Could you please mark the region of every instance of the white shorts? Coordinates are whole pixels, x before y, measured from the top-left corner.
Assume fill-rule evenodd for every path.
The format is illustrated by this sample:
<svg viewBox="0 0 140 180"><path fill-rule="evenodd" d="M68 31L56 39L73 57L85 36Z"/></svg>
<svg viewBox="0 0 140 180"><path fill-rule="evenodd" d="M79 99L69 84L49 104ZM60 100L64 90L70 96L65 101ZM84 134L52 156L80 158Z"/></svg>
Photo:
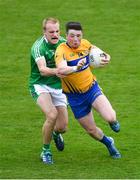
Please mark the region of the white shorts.
<svg viewBox="0 0 140 180"><path fill-rule="evenodd" d="M62 93L62 89L55 89L50 87L46 85L44 85L34 84L34 88L32 89L31 94L33 97L33 98L37 100L37 99L41 93L49 93L51 95L52 101L55 106L65 106L66 108L67 104L67 100L65 94Z"/></svg>

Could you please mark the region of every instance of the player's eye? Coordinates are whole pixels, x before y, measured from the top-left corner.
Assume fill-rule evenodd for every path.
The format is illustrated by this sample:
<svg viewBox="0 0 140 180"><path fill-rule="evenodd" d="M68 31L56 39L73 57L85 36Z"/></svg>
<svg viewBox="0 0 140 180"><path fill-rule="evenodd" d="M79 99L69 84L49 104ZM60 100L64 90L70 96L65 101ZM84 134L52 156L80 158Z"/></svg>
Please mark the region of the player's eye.
<svg viewBox="0 0 140 180"><path fill-rule="evenodd" d="M81 34L78 34L77 37L80 38L81 36Z"/></svg>
<svg viewBox="0 0 140 180"><path fill-rule="evenodd" d="M49 32L50 34L59 33L59 30L55 31L51 31Z"/></svg>
<svg viewBox="0 0 140 180"><path fill-rule="evenodd" d="M71 39L72 38L76 37L74 35L70 35Z"/></svg>
<svg viewBox="0 0 140 180"><path fill-rule="evenodd" d="M53 31L48 32L51 34L52 34L55 32Z"/></svg>

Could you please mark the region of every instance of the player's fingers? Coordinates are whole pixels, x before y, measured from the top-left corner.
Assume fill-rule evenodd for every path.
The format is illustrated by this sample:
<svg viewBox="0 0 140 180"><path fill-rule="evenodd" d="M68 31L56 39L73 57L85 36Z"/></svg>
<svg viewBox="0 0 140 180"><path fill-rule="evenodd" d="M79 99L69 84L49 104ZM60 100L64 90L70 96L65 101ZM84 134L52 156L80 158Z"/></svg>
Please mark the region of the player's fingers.
<svg viewBox="0 0 140 180"><path fill-rule="evenodd" d="M108 64L110 62L108 61L101 61L100 64Z"/></svg>
<svg viewBox="0 0 140 180"><path fill-rule="evenodd" d="M108 64L110 62L109 59L106 59L102 58L101 61L101 63L106 64Z"/></svg>
<svg viewBox="0 0 140 180"><path fill-rule="evenodd" d="M108 62L102 62L101 61L100 66L104 66L108 64Z"/></svg>

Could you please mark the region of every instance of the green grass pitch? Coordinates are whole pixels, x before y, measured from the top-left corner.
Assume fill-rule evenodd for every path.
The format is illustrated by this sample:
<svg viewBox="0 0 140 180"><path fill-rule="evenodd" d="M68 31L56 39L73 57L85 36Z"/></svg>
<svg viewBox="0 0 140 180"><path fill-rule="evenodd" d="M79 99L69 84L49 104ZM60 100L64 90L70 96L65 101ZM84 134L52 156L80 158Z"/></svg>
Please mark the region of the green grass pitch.
<svg viewBox="0 0 140 180"><path fill-rule="evenodd" d="M140 99L139 95L140 83L140 75L139 71L140 67L140 40L139 36L140 32L140 15L139 11L140 7L140 0L72 0L65 1L61 0L0 0L0 179L12 178L13 179L19 178L66 179L140 179ZM119 160L114 160L110 158L105 147L88 136L75 120L69 108L69 131L64 135L65 143L66 143L64 152L58 152L52 142L52 148L55 164L51 166L44 165L39 159L42 143L41 134L41 130L43 122L43 116L39 109L35 104L30 96L28 89L28 79L30 71L30 48L32 44L42 33L41 27L42 19L50 16L59 18L61 22L61 29L62 35L65 35L64 26L67 21L80 21L84 28L84 37L96 45L110 54L112 58L110 65L104 69L99 69L95 71L98 81L104 92L110 100L117 113L117 116L121 124L121 133L115 134L96 112L95 115L96 122L103 130L108 135L114 138L117 146L121 152L123 157Z"/></svg>

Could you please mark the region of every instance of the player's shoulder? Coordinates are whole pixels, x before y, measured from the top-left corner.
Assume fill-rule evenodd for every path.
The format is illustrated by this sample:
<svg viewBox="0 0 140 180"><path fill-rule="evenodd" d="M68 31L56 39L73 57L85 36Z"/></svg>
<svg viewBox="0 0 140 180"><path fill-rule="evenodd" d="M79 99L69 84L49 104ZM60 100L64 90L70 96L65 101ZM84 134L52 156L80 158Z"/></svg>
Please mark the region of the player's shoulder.
<svg viewBox="0 0 140 180"><path fill-rule="evenodd" d="M59 40L61 43L66 42L66 39L64 37L60 36Z"/></svg>
<svg viewBox="0 0 140 180"><path fill-rule="evenodd" d="M81 47L89 49L93 46L91 42L86 39L82 39L81 42Z"/></svg>
<svg viewBox="0 0 140 180"><path fill-rule="evenodd" d="M91 42L86 39L82 39L81 42L83 44L87 45L91 45Z"/></svg>
<svg viewBox="0 0 140 180"><path fill-rule="evenodd" d="M59 46L58 46L56 50L56 54L62 53L66 53L67 51L67 47L66 42L61 43Z"/></svg>
<svg viewBox="0 0 140 180"><path fill-rule="evenodd" d="M58 49L65 49L66 47L66 42L67 41L63 42L60 44L59 45L57 48Z"/></svg>
<svg viewBox="0 0 140 180"><path fill-rule="evenodd" d="M62 48L66 42L66 39L64 37L60 36L59 41L57 44L57 49L60 48Z"/></svg>
<svg viewBox="0 0 140 180"><path fill-rule="evenodd" d="M31 48L32 49L41 48L43 44L44 40L44 36L42 36L38 38L33 44Z"/></svg>

